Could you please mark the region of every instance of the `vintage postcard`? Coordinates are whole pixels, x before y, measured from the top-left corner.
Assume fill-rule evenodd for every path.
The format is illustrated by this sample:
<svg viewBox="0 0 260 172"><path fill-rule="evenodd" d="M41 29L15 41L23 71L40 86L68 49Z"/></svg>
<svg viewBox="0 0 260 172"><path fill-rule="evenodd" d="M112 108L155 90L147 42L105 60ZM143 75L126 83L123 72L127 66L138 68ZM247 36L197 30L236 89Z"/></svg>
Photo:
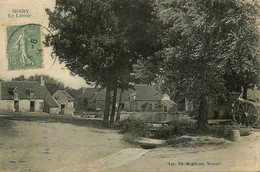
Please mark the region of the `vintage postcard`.
<svg viewBox="0 0 260 172"><path fill-rule="evenodd" d="M0 172L81 172L104 171L132 172L139 171L153 172L162 171L260 171L260 23L260 1L254 0L82 0L0 0Z"/></svg>

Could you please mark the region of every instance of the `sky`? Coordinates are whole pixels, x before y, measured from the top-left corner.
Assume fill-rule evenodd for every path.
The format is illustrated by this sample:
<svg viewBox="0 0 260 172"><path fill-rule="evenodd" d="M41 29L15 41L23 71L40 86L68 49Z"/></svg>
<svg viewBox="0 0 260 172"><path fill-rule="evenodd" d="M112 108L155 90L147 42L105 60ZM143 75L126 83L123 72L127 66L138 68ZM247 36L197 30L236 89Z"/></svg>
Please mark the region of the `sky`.
<svg viewBox="0 0 260 172"><path fill-rule="evenodd" d="M43 57L44 67L40 69L19 70L8 70L7 51L7 43L6 26L11 25L21 25L31 23L35 23L40 24L45 27L48 27L48 17L45 11L45 8L53 9L55 5L55 0L0 0L0 79L6 80L10 80L15 77L23 75L27 78L32 75L39 74L43 74L48 75L54 78L68 86L72 88L77 89L83 87L90 87L86 83L84 79L78 76L74 76L70 75L70 70L66 69L64 64L60 64L58 60L54 63L54 59L52 59L51 55L51 48L42 46L43 50ZM16 17L16 14L12 11L16 9L29 10L30 17ZM42 29L43 34L48 32L44 29ZM15 14L15 16L11 19L11 14ZM42 36L42 40L44 40L44 36Z"/></svg>

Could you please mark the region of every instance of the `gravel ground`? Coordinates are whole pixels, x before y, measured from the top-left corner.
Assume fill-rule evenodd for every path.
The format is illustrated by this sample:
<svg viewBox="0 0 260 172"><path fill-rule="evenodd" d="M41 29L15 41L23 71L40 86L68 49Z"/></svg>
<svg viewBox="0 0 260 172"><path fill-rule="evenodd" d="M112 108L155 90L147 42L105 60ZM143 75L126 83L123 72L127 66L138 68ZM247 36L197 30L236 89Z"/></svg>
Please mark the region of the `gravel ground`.
<svg viewBox="0 0 260 172"><path fill-rule="evenodd" d="M46 114L22 116L18 114L12 116L0 115L0 172L19 171L31 171L35 172L48 171L62 171L65 169L68 171L77 171L78 168L81 171L121 171L125 172L130 171L209 171L260 171L260 131L255 131L251 136L242 137L240 142L237 143L218 138L200 136L194 140L206 140L210 143L217 143L215 144L208 144L195 147L176 148L168 147L157 148L148 151L134 148L130 145L122 141L123 135L118 134L117 130L107 129L101 128L101 121L95 120L86 120L59 118L46 116Z"/></svg>
<svg viewBox="0 0 260 172"><path fill-rule="evenodd" d="M35 120L38 118L21 118L17 121L15 117L11 119L6 119L0 118L0 171L47 171L76 166L81 164L85 164L120 151L127 148L132 147L122 141L122 135L118 134L118 130L100 129L100 127L84 126L84 122L79 122L77 126L77 121L74 121L73 124L68 123L68 120L61 122L53 120L45 120L47 119Z"/></svg>
<svg viewBox="0 0 260 172"><path fill-rule="evenodd" d="M204 146L192 148L193 147L183 148L171 148L167 147L154 149L150 151L143 156L138 159L131 162L123 166L117 167L108 170L111 171L125 172L132 171L145 171L149 172L158 171L220 171L260 171L260 132L254 132L249 136L242 137L240 142L225 141L225 143L218 146L216 145Z"/></svg>

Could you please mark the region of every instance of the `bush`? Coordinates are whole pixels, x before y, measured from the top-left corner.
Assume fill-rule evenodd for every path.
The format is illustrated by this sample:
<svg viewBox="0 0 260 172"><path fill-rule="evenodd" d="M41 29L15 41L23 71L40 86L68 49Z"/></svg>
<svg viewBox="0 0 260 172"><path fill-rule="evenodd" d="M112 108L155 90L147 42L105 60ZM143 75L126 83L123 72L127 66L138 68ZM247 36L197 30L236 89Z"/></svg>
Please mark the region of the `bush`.
<svg viewBox="0 0 260 172"><path fill-rule="evenodd" d="M153 137L159 139L167 139L171 137L172 136L181 136L189 133L193 133L195 131L196 127L196 126L195 122L190 120L190 119L179 117L175 117L177 118L173 120L167 125L162 127L157 131Z"/></svg>
<svg viewBox="0 0 260 172"><path fill-rule="evenodd" d="M166 126L164 126L160 128L159 129L154 135L153 138L160 139L167 139L172 136L175 136L177 132L176 133L176 128L174 126L170 125Z"/></svg>
<svg viewBox="0 0 260 172"><path fill-rule="evenodd" d="M205 128L201 128L197 127L197 124L193 121L185 119L176 118L176 119L169 123L168 126L164 126L159 129L152 138L161 139L167 139L172 137L176 138L174 137L190 134L198 134L202 135L207 134L212 134L210 135L226 138L230 138L232 130L239 130L240 132L240 136L247 136L251 134L251 128L245 128L238 125L209 125Z"/></svg>
<svg viewBox="0 0 260 172"><path fill-rule="evenodd" d="M252 132L251 133L251 128L239 128L240 134L240 136L247 136L251 134Z"/></svg>
<svg viewBox="0 0 260 172"><path fill-rule="evenodd" d="M127 133L123 136L123 140L126 142L130 143L135 146L138 146L137 140L141 139L140 138L135 136L131 133Z"/></svg>
<svg viewBox="0 0 260 172"><path fill-rule="evenodd" d="M239 130L240 132L240 136L246 136L251 134L251 129L249 128L243 128L238 125L211 125L213 126L208 126L207 130L208 132L209 133L214 134L214 135L226 138L230 138L231 136L232 129L233 130Z"/></svg>
<svg viewBox="0 0 260 172"><path fill-rule="evenodd" d="M145 122L141 120L134 118L129 118L122 121L120 121L119 126L121 128L120 133L125 134L125 133L129 133L133 135L135 137L150 137L151 135L150 128L152 127Z"/></svg>

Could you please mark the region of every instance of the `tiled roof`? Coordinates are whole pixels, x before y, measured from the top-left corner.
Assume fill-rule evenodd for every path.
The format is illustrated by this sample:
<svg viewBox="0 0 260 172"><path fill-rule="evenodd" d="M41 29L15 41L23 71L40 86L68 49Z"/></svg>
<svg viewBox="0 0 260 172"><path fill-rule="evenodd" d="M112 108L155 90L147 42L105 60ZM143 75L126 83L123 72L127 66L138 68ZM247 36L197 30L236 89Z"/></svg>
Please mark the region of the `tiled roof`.
<svg viewBox="0 0 260 172"><path fill-rule="evenodd" d="M74 101L75 99L65 90L59 90L56 92L60 92L64 95L65 95L68 100L70 100Z"/></svg>
<svg viewBox="0 0 260 172"><path fill-rule="evenodd" d="M131 94L135 94L135 100L138 101L147 101L162 100L163 96L162 94L158 93L157 92L156 87L151 85L137 84L134 87L134 89L130 89L123 92L122 96L122 100L125 101L126 101L130 100L130 96ZM106 89L102 89L98 96L97 96L96 100L100 101L104 101L105 99L106 93ZM120 91L118 91L117 96L117 100L119 100Z"/></svg>
<svg viewBox="0 0 260 172"><path fill-rule="evenodd" d="M18 90L18 97L20 100L25 99L44 99L49 106L52 107L57 107L59 106L53 98L45 86L41 86L39 82L37 81L2 81L1 84L1 99L4 100L13 100L13 90L16 89ZM33 92L32 97L30 97L30 91Z"/></svg>
<svg viewBox="0 0 260 172"><path fill-rule="evenodd" d="M96 96L99 91L100 93L100 88L83 88L81 90L83 93L83 89L84 89L84 93L79 96L79 98L84 99L85 98L89 100L90 100L95 96Z"/></svg>

